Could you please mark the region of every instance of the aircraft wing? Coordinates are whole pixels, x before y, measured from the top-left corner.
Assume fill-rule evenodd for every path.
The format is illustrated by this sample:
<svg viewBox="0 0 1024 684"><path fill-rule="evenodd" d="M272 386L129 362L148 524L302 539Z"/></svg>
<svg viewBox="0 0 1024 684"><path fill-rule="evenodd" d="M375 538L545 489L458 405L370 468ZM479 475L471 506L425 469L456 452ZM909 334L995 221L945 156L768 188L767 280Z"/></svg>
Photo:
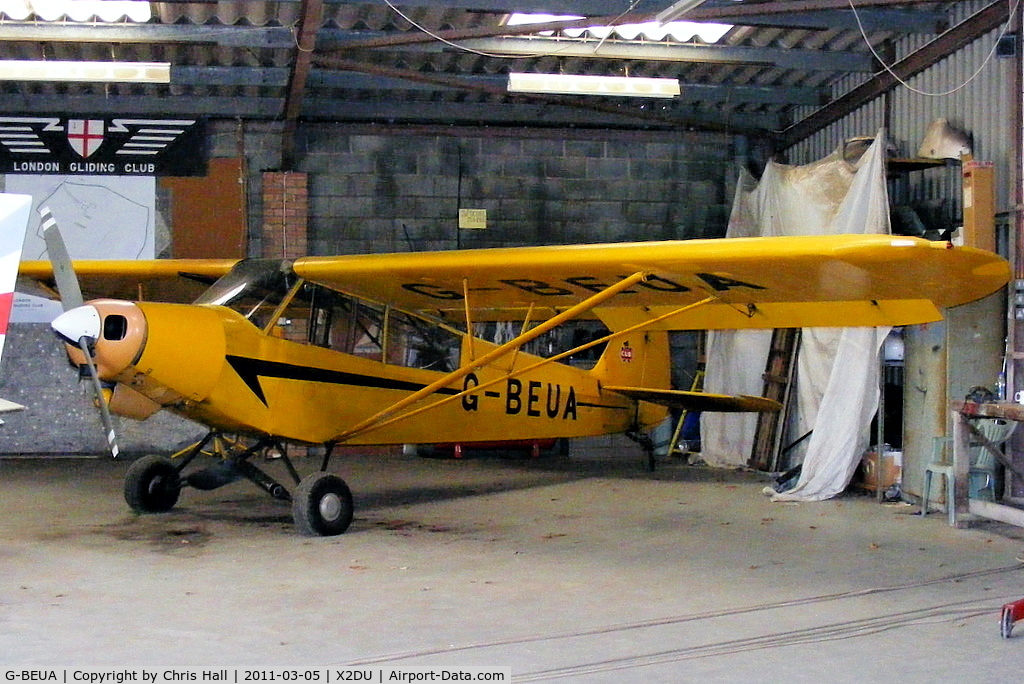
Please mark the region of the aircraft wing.
<svg viewBox="0 0 1024 684"><path fill-rule="evenodd" d="M781 404L768 398L748 395L725 395L691 391L671 390L613 386L603 386L604 390L612 391L633 398L673 408L695 411L738 412L772 412L781 410Z"/></svg>
<svg viewBox="0 0 1024 684"><path fill-rule="evenodd" d="M473 321L520 318L532 308L531 321L552 316L637 272L647 273L647 278L600 305L593 312L615 331L671 313L680 307L713 297L712 301L661 320L655 327L668 330L903 325L940 320L942 309L976 300L1001 288L1011 277L1009 264L997 254L904 236L873 235L747 238L513 248L301 258L294 263L296 274L329 287L399 307L464 320L468 309Z"/></svg>
<svg viewBox="0 0 1024 684"><path fill-rule="evenodd" d="M158 259L154 260L77 260L73 265L86 298L107 297L122 299L188 303L193 301L218 278L227 273L238 259ZM22 280L34 281L43 287L44 294L55 295L52 266L49 261L25 261L20 264L19 275Z"/></svg>

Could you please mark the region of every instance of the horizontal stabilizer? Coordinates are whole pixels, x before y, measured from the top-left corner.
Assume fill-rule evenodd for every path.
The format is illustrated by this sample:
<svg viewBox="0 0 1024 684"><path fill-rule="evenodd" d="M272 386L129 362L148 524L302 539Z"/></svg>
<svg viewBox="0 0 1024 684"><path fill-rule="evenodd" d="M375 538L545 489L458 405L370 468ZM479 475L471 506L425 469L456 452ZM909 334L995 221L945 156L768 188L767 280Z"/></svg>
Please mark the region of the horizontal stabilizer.
<svg viewBox="0 0 1024 684"><path fill-rule="evenodd" d="M746 395L724 395L690 391L613 386L603 386L604 390L612 391L633 398L673 408L696 411L733 412L772 412L781 410L781 404L773 400L762 397Z"/></svg>

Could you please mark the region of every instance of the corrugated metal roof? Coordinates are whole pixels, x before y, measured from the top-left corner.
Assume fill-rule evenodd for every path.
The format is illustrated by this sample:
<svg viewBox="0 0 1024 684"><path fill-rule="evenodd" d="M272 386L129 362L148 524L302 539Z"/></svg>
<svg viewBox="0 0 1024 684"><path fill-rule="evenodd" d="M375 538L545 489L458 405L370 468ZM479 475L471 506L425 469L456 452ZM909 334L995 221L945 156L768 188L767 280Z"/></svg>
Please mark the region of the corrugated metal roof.
<svg viewBox="0 0 1024 684"><path fill-rule="evenodd" d="M247 2L152 2L152 19L142 24L120 16L114 21L0 17L0 59L166 61L172 64L171 85L5 82L0 85L0 113L179 115L267 120L319 120L381 123L708 129L774 137L784 144L828 122L831 106L841 116L844 92L836 92L837 83L872 82L880 70L868 44L889 60L934 61L1006 21L1010 4L853 0L820 0L756 1L708 0L686 17L735 25L717 44L615 31L606 36L590 30L541 34L537 27L507 27L504 3L493 0L416 0L415 6L311 0ZM505 92L509 71L647 76L679 79L683 95L672 101L574 96L523 96ZM588 16L591 26L648 20L671 3L667 0L522 0L518 9ZM891 54L891 47L909 34L920 36L925 46L912 55ZM951 15L952 6L977 5L972 25ZM818 113L819 122L796 118L809 108ZM959 42L947 38L949 29L960 30Z"/></svg>

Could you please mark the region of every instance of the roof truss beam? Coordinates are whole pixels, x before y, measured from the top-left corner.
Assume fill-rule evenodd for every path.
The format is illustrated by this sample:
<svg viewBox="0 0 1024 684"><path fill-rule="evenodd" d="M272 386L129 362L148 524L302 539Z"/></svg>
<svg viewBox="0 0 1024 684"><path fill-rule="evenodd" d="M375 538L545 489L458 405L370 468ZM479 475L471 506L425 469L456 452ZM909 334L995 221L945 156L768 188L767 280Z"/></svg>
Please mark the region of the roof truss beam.
<svg viewBox="0 0 1024 684"><path fill-rule="evenodd" d="M730 114L727 121L719 112L681 107L668 110L656 116L631 110L627 107L596 109L557 103L507 103L357 101L307 94L303 102L302 119L347 122L368 122L421 123L425 121L446 124L535 126L541 120L548 126L557 126L676 130L696 126L704 130L736 130L764 132L781 128L782 123L776 114L754 112ZM0 115L18 115L28 111L58 114L75 114L86 111L96 115L152 115L155 106L163 115L279 121L283 118L285 97L241 97L219 96L190 97L158 96L144 98L121 95L51 95L6 96L0 99Z"/></svg>
<svg viewBox="0 0 1024 684"><path fill-rule="evenodd" d="M222 118L280 119L283 113L284 97L243 97L221 96L185 97L172 96L104 95L100 94L88 95L48 94L14 95L6 94L0 101L0 113L7 115L23 114L27 111L54 114L79 114L84 111L99 115L108 114L125 114L153 116L156 111L163 115Z"/></svg>
<svg viewBox="0 0 1024 684"><path fill-rule="evenodd" d="M936 9L908 9L904 7L893 7L893 0L855 0L856 14L850 8L850 0L785 0L739 4L732 2L706 3L689 14L689 20L752 26L773 26L783 28L802 28L825 30L840 28L858 28L857 16L866 30L890 30L897 25L905 33L937 33L948 27L949 21L947 13ZM925 4L934 5L933 0L908 0L900 5Z"/></svg>
<svg viewBox="0 0 1024 684"><path fill-rule="evenodd" d="M687 15L687 20L751 25L798 26L823 29L856 26L848 0L781 0L738 3L733 0L708 0ZM474 11L498 13L513 12L564 15L582 15L590 18L620 16L626 4L620 0L519 0L513 5L507 0L416 0L401 6L458 8ZM897 24L902 31L934 33L946 24L948 18L943 11L930 9L905 10L905 6L922 4L930 7L936 4L936 0L899 0L900 7L893 7L895 0L854 0L865 27L870 24L879 30L888 29ZM672 0L640 0L629 6L631 21L652 20L656 14L671 4ZM803 15L805 23L790 24L795 15ZM385 5L385 0L365 0L366 4ZM326 0L327 4L345 4L346 0ZM841 23L823 23L826 17ZM302 0L281 0L287 2L297 2Z"/></svg>
<svg viewBox="0 0 1024 684"><path fill-rule="evenodd" d="M307 81L312 67L312 55L316 48L317 32L323 21L323 0L303 0L297 30L294 53L290 70L284 110L285 128L282 138L282 168L290 171L294 164L294 154L295 150L294 139L298 118L301 114Z"/></svg>
<svg viewBox="0 0 1024 684"><path fill-rule="evenodd" d="M828 89L779 85L769 86L694 83L681 82L681 94L676 102L743 102L751 105L786 104L817 106L827 103ZM426 92L436 91L463 90L464 81L485 86L493 91L507 86L507 75L459 77L459 83L450 85L416 82L394 77L376 76L354 71L334 71L312 68L307 81L311 94L317 96L317 90L332 89L379 91L401 90ZM171 70L171 85L192 87L217 86L284 88L288 85L289 69L282 67L231 67L173 66Z"/></svg>
<svg viewBox="0 0 1024 684"><path fill-rule="evenodd" d="M744 102L752 105L769 104L798 104L816 106L827 102L827 91L819 88L787 86L722 85L680 82L681 94L675 102ZM448 86L438 83L414 82L398 78L379 76L350 71L328 71L319 69L312 72L309 82L311 88L334 88L350 90L382 91L397 90L429 91L463 89L458 83ZM506 88L508 78L504 75L488 76L461 76L458 81L473 83L493 89ZM197 84L203 83L200 76L190 80ZM177 72L172 70L172 81Z"/></svg>
<svg viewBox="0 0 1024 684"><path fill-rule="evenodd" d="M847 72L873 72L876 65L871 57L860 53L712 45L698 44L646 43L588 39L504 38L467 40L463 43L468 48L492 54L523 56L609 59L749 65ZM439 44L411 49L450 50L447 46Z"/></svg>
<svg viewBox="0 0 1024 684"><path fill-rule="evenodd" d="M680 112L667 105L662 108L638 107L630 103L614 104L583 98L562 98L553 96L519 93L512 99L512 103L531 103L540 105L564 107L600 114L631 118L636 126L643 127L675 126L686 125L690 119L680 119ZM367 74L449 87L456 87L466 91L507 97L506 85L474 82L464 78L377 65L372 65L335 57L318 57L314 59L319 66L342 71L355 71ZM707 130L736 130L733 122L716 110L706 121L702 120L701 126ZM742 130L742 132L762 135L768 133L763 129Z"/></svg>
<svg viewBox="0 0 1024 684"><path fill-rule="evenodd" d="M163 24L109 24L7 21L0 23L0 41L74 42L93 43L194 43L254 49L294 49L298 39L297 28L282 26ZM715 21L755 26L825 30L857 27L852 11L810 11L716 17ZM546 22L542 24L439 31L437 35L449 40L528 34L549 30L613 25L651 20L653 16L639 14L634 11L628 14L589 15L587 19ZM316 43L322 47L349 48L396 45L406 43L436 43L435 37L419 32L354 31L322 27L317 30ZM886 30L898 25L901 31L934 33L948 24L945 14L919 11L863 9L859 13L866 30Z"/></svg>
<svg viewBox="0 0 1024 684"><path fill-rule="evenodd" d="M214 44L224 47L260 49L295 49L297 33L290 27L266 27L176 24L171 25L155 24L67 24L44 22L0 22L0 41L54 42L109 43L159 43Z"/></svg>
<svg viewBox="0 0 1024 684"><path fill-rule="evenodd" d="M942 30L949 23L945 13L890 9L888 10L859 10L856 16L848 10L810 11L800 14L778 14L759 16L724 16L713 23L719 23L755 27L817 30L858 29L857 17L866 31L889 31L897 25L902 33L933 34Z"/></svg>
<svg viewBox="0 0 1024 684"><path fill-rule="evenodd" d="M536 127L539 121L550 127L584 127L681 130L691 127L707 130L756 131L764 132L779 124L779 116L771 113L754 113L731 114L726 121L721 114L706 110L674 111L657 118L638 118L636 113L625 109L621 112L585 110L577 107L549 104L448 103L416 102L355 102L307 97L306 116L311 119L357 122L362 121L386 121L390 123L420 123L426 120L434 123L472 125L480 124Z"/></svg>

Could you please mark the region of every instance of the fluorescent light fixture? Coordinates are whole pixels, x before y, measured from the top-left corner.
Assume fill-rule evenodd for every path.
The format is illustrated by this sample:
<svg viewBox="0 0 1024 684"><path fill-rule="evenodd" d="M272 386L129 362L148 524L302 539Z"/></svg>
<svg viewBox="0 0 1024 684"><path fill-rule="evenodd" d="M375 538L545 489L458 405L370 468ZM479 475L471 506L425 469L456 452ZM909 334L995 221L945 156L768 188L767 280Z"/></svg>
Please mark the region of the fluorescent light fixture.
<svg viewBox="0 0 1024 684"><path fill-rule="evenodd" d="M678 79L582 75L545 74L531 73L509 73L508 92L610 96L669 98L679 96L680 90Z"/></svg>
<svg viewBox="0 0 1024 684"><path fill-rule="evenodd" d="M662 24L676 20L693 10L705 2L705 0L680 0L667 8L656 15L655 20L657 23Z"/></svg>
<svg viewBox="0 0 1024 684"><path fill-rule="evenodd" d="M39 81L85 82L170 83L170 64L161 62L98 62L31 60L0 60L0 80Z"/></svg>

